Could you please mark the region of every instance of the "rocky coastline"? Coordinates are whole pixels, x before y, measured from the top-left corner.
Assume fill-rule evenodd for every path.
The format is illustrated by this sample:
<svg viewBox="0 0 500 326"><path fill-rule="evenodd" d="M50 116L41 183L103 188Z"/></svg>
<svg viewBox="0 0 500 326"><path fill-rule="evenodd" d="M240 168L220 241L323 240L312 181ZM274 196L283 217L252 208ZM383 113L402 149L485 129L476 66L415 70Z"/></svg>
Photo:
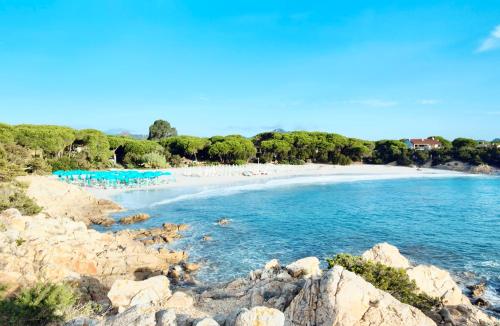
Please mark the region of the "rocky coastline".
<svg viewBox="0 0 500 326"><path fill-rule="evenodd" d="M249 271L249 275L215 287L208 288L194 282L191 273L196 271L198 264L188 261L188 253L172 251L160 246L174 241L187 226L166 223L160 228L144 230L126 230L114 233L101 233L89 228L91 224L109 219L107 214L120 208L109 202L102 202L77 187L65 184L50 184L50 190L42 189L43 180L33 178L27 192L44 208L42 213L32 216L24 216L14 208L0 213L1 228L0 237L0 284L7 285L7 293L14 293L21 288L41 282L66 282L78 287L86 300L98 303L102 308L99 313L79 316L65 322L65 325L170 325L224 325L228 326L273 325L338 325L500 325L499 321L483 312L478 306L473 305L447 271L428 265L413 266L395 247L386 243L378 244L362 254L363 259L403 270L422 293L440 299L440 308L424 312L415 307L399 301L392 295L379 289L358 275L339 265L323 271L317 257L307 257L284 266L276 259L268 262L260 270ZM173 286L177 284L192 285L187 287ZM70 205L76 201L80 204L76 207ZM475 292L480 295L480 286Z"/></svg>

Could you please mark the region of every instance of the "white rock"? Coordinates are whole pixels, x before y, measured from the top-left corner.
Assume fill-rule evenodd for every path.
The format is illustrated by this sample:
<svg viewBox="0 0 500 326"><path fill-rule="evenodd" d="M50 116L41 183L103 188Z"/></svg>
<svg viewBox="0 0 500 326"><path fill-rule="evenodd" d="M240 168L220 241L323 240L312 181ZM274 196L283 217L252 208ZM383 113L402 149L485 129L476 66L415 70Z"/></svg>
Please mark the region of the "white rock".
<svg viewBox="0 0 500 326"><path fill-rule="evenodd" d="M305 278L313 277L317 277L321 276L322 272L320 268L320 263L317 257L305 257L307 258L300 259L286 266L286 268L291 276L296 277L301 276Z"/></svg>
<svg viewBox="0 0 500 326"><path fill-rule="evenodd" d="M377 244L372 248L366 251L362 255L362 259L378 262L385 265L396 268L401 268L406 269L410 267L409 261L402 255L400 253L397 247L396 247L384 242Z"/></svg>
<svg viewBox="0 0 500 326"><path fill-rule="evenodd" d="M306 325L339 326L367 326L371 325L384 326L435 326L435 323L416 308L400 302L389 294L376 288L361 277L337 265L329 271L320 279L308 279L303 288L290 304L285 311L287 326Z"/></svg>
<svg viewBox="0 0 500 326"><path fill-rule="evenodd" d="M127 309L123 312L109 318L105 320L104 325L107 326L156 326L155 314L155 310L150 306L144 305L137 305Z"/></svg>
<svg viewBox="0 0 500 326"><path fill-rule="evenodd" d="M115 281L107 295L114 307L122 308L122 309L133 305L153 303L157 303L167 299L172 295L169 286L169 282L168 278L162 275L159 275L142 281L120 280Z"/></svg>
<svg viewBox="0 0 500 326"><path fill-rule="evenodd" d="M419 265L406 271L410 279L415 281L416 284L420 291L432 297L441 298L445 305L449 305L470 304L469 299L464 296L461 290L448 272L431 265Z"/></svg>
<svg viewBox="0 0 500 326"><path fill-rule="evenodd" d="M243 309L237 317L235 322L235 326L280 326L284 325L285 317L283 313L277 309L264 307L255 307L250 310Z"/></svg>
<svg viewBox="0 0 500 326"><path fill-rule="evenodd" d="M194 325L197 326L219 326L219 323L214 320L215 319L209 318L208 317L199 321Z"/></svg>
<svg viewBox="0 0 500 326"><path fill-rule="evenodd" d="M191 296L183 292L177 291L166 301L165 306L165 307L170 308L189 308L193 306L194 300Z"/></svg>
<svg viewBox="0 0 500 326"><path fill-rule="evenodd" d="M272 270L279 269L280 265L278 260L277 259L273 259L271 260L265 264L264 269L265 270Z"/></svg>
<svg viewBox="0 0 500 326"><path fill-rule="evenodd" d="M12 218L21 217L22 215L18 209L14 208L10 208L1 212L0 215L1 218L11 219Z"/></svg>
<svg viewBox="0 0 500 326"><path fill-rule="evenodd" d="M161 310L157 312L155 316L156 318L156 326L177 326L175 310L173 309L167 309L165 310Z"/></svg>

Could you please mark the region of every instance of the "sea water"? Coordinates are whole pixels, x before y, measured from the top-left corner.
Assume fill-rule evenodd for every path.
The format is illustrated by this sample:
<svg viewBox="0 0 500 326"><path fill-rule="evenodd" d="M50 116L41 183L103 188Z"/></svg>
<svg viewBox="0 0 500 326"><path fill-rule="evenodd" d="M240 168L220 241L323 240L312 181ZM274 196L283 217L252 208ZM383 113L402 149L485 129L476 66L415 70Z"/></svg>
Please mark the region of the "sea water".
<svg viewBox="0 0 500 326"><path fill-rule="evenodd" d="M497 311L500 305L500 177L461 177L373 180L364 181L353 179L348 182L321 182L308 178L274 180L243 185L217 186L193 189L170 189L126 192L112 198L130 210L116 216L140 212L151 214L151 220L132 226L139 228L157 227L166 222L190 224L190 229L171 248L188 250L192 261L200 261L204 267L196 274L198 280L206 284L228 281L236 277L247 275L251 270L259 268L270 259L277 258L284 264L309 256L315 256L322 260L342 252L359 254L380 242L388 242L398 247L403 254L415 263L433 264L450 271L462 286L482 280L488 282L486 297ZM215 222L222 217L231 219L229 225L222 227ZM204 235L212 236L213 241L201 241Z"/></svg>

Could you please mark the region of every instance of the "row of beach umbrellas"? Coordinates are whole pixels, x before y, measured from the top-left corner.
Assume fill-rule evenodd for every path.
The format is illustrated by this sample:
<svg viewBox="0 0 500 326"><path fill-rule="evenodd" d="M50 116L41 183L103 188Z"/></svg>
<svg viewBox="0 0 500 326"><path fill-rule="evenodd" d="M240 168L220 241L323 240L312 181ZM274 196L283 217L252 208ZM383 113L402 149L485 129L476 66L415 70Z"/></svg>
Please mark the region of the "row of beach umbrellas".
<svg viewBox="0 0 500 326"><path fill-rule="evenodd" d="M148 171L126 170L110 170L98 171L76 170L65 171L61 170L53 172L53 175L57 176L60 180L68 183L77 184L82 186L112 188L134 187L139 186L155 184L160 182L161 177L171 176L172 174L166 171Z"/></svg>

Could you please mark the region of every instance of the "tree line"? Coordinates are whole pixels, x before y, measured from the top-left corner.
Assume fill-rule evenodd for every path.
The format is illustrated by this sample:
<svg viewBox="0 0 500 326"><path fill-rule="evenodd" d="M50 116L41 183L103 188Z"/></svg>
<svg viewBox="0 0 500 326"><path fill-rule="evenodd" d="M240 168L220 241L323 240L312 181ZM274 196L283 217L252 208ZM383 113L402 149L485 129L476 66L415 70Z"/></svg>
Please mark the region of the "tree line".
<svg viewBox="0 0 500 326"><path fill-rule="evenodd" d="M370 141L347 137L333 133L299 131L285 132L279 131L261 133L250 138L239 135L215 136L207 138L182 135L177 135L177 130L164 120L156 120L150 128L148 139L138 139L128 136L107 135L100 131L92 129L77 130L67 127L47 125L14 125L0 124L0 180L12 176L27 172L50 172L56 170L85 169L101 169L113 167L140 168L163 168L198 161L214 164L242 164L250 162L293 164L316 163L326 163L347 165L356 162L376 164L385 164L394 162L399 165L436 165L456 160L476 165L484 163L500 167L500 156L497 144L481 144L474 140L465 138L457 138L451 142L439 136L435 136L442 144L442 148L426 151L409 149L402 140L390 140Z"/></svg>

